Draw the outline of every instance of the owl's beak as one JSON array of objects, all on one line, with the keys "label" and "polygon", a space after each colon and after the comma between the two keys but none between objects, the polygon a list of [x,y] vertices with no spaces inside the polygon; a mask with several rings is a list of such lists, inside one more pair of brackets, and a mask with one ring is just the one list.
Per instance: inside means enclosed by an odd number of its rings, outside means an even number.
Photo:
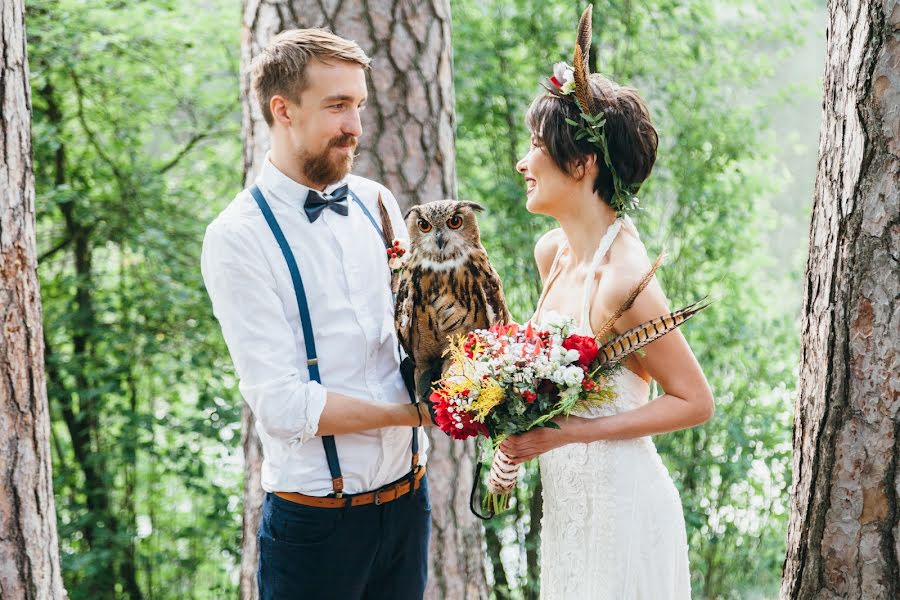
[{"label": "owl's beak", "polygon": [[442,232],[437,234],[436,241],[437,245],[440,250],[443,250],[447,243],[445,238],[444,237]]}]

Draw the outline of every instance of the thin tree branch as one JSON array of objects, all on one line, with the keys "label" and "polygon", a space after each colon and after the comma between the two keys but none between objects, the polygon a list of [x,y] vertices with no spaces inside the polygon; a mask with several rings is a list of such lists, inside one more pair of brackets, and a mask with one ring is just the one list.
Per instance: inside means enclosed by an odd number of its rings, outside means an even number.
[{"label": "thin tree branch", "polygon": [[116,177],[121,182],[127,179],[116,163],[106,154],[92,129],[88,126],[84,111],[84,104],[83,102],[85,95],[78,76],[74,70],[70,70],[69,74],[76,90],[77,110],[77,114],[78,120],[86,134],[92,146],[100,157],[111,169]]},{"label": "thin tree branch", "polygon": [[222,130],[222,131],[207,132],[197,133],[189,139],[182,149],[177,152],[170,160],[163,164],[157,172],[161,176],[179,163],[182,158],[186,155],[200,142],[205,139],[220,136],[230,132]]},{"label": "thin tree branch", "polygon": [[45,252],[38,257],[38,263],[40,264],[68,246],[72,241],[72,237],[67,237]]}]

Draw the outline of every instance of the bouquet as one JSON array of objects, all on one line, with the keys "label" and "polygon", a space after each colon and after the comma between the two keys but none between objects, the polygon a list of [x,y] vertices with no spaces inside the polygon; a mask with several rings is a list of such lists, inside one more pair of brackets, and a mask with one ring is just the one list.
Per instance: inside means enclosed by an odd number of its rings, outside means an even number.
[{"label": "bouquet", "polygon": [[578,335],[572,318],[558,316],[548,321],[543,328],[535,328],[530,322],[526,326],[498,324],[486,329],[476,330],[452,340],[448,349],[449,365],[434,387],[430,397],[436,425],[453,438],[460,440],[475,436],[484,436],[491,440],[494,453],[487,484],[489,493],[485,500],[491,514],[506,511],[519,469],[498,447],[507,436],[526,432],[535,427],[558,427],[552,418],[612,402],[616,396],[610,380],[625,357],[676,328],[709,305],[699,302],[645,323],[604,342],[613,325],[649,282],[662,260],[661,256],[627,299],[595,337]]}]

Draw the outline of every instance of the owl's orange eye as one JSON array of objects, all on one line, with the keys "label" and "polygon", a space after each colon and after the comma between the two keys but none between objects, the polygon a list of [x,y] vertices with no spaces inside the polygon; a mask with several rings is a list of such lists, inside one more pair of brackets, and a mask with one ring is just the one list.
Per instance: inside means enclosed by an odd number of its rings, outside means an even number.
[{"label": "owl's orange eye", "polygon": [[454,215],[447,221],[447,225],[452,229],[458,229],[462,226],[463,220],[459,215]]},{"label": "owl's orange eye", "polygon": [[431,223],[424,219],[418,219],[417,224],[420,231],[424,233],[428,233],[432,228]]}]

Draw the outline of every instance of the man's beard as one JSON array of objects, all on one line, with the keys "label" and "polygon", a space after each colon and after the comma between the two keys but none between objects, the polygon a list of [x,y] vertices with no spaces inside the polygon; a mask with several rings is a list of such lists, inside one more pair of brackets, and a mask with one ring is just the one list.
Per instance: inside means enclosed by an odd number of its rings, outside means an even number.
[{"label": "man's beard", "polygon": [[[317,154],[301,152],[300,156],[301,166],[304,176],[312,183],[322,187],[338,182],[346,176],[351,170],[357,145],[356,137],[348,134],[333,138],[323,151]],[[348,154],[339,156],[332,156],[332,149],[338,146],[342,146],[350,144],[352,149]]]}]

